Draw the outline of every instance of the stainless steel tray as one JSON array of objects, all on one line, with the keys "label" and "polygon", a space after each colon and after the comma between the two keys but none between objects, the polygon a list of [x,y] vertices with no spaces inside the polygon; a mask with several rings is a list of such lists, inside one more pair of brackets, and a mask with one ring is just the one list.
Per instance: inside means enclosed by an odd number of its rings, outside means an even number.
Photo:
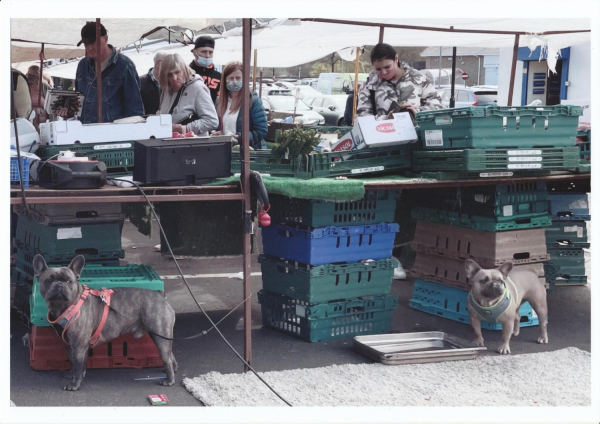
[{"label": "stainless steel tray", "polygon": [[390,365],[436,362],[445,361],[475,359],[481,351],[487,351],[485,347],[472,346],[470,342],[443,332],[420,332],[418,333],[407,333],[385,334],[353,337],[353,343],[355,351],[375,361]]}]

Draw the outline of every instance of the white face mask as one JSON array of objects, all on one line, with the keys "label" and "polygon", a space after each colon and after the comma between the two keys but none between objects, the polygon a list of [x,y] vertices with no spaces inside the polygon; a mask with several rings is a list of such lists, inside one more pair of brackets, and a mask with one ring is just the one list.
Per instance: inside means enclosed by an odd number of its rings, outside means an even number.
[{"label": "white face mask", "polygon": [[200,66],[204,67],[208,67],[213,63],[213,59],[211,58],[199,57],[197,58],[197,62]]}]

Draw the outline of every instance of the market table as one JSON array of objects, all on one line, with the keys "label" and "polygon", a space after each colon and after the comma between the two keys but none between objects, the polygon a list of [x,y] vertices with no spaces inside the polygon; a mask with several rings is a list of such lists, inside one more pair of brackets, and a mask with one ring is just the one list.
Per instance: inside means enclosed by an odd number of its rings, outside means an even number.
[{"label": "market table", "polygon": [[[456,187],[516,183],[535,181],[564,181],[590,179],[591,174],[577,174],[573,173],[531,177],[499,178],[488,178],[456,180],[406,179],[395,179],[395,176],[389,177],[383,177],[363,178],[364,190],[407,189]],[[26,201],[31,204],[40,203],[88,203],[103,202],[118,203],[147,202],[135,187],[127,188],[112,186],[106,186],[98,189],[76,190],[56,190],[32,187],[25,191]],[[224,185],[200,186],[165,186],[143,187],[150,201],[157,202],[202,201],[218,201],[243,200],[243,195],[240,191],[238,184],[228,183]],[[23,200],[20,188],[11,188],[10,205],[22,204]]]}]

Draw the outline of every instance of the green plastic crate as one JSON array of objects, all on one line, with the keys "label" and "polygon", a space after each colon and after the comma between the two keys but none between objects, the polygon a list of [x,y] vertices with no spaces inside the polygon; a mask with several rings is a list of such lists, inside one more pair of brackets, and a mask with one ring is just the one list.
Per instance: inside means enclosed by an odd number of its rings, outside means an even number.
[{"label": "green plastic crate", "polygon": [[105,163],[108,172],[133,170],[134,162],[134,141],[129,141],[125,142],[98,143],[84,144],[62,145],[43,145],[35,152],[40,158],[44,160],[56,155],[61,151],[69,150],[79,155],[88,157]]},{"label": "green plastic crate", "polygon": [[588,240],[588,235],[586,221],[553,221],[551,226],[545,229],[547,247],[560,248],[589,248],[590,244]]},{"label": "green plastic crate", "polygon": [[330,133],[334,133],[338,131],[339,131],[342,136],[349,132],[354,128],[350,126],[306,126],[302,128],[309,130],[313,129],[325,134]]},{"label": "green plastic crate", "polygon": [[536,177],[547,176],[551,174],[551,171],[547,170],[515,170],[513,171],[474,172],[462,171],[430,171],[412,172],[407,175],[424,179],[447,180],[481,179],[489,178],[505,178],[508,180],[515,177]]},{"label": "green plastic crate", "polygon": [[461,149],[465,148],[478,149],[552,147],[564,147],[575,146],[579,116],[583,114],[582,107],[566,105],[531,107],[530,106],[514,107],[493,106],[460,108],[419,112],[416,116],[416,121],[419,127],[421,146],[424,150],[441,149]]},{"label": "green plastic crate", "polygon": [[544,265],[544,270],[546,275],[546,279],[551,289],[557,286],[587,285],[587,277],[585,274],[585,264],[568,266],[562,266],[552,262],[546,262]]},{"label": "green plastic crate", "polygon": [[[81,284],[84,284],[93,289],[124,287],[128,287],[164,291],[164,284],[154,269],[148,265],[129,265],[117,267],[85,267],[79,280]],[[50,326],[47,320],[48,309],[40,292],[40,288],[38,280],[34,279],[32,293],[30,297],[30,302],[31,312],[30,317],[31,323],[37,326]]]},{"label": "green plastic crate", "polygon": [[579,166],[579,149],[575,147],[557,148],[519,149],[512,150],[508,149],[475,149],[453,150],[415,151],[413,158],[413,171],[467,171],[471,172],[478,171],[510,171],[527,169],[532,170],[564,170]]},{"label": "green plastic crate", "polygon": [[271,207],[269,211],[273,222],[277,223],[298,224],[309,227],[335,226],[340,224],[349,225],[363,225],[388,222],[393,222],[395,209],[398,196],[396,191],[380,190],[382,191],[367,191],[363,199],[357,201],[335,202],[295,198],[274,194],[268,195]]},{"label": "green plastic crate", "polygon": [[480,231],[491,231],[489,232],[536,228],[550,226],[552,222],[547,212],[540,214],[529,214],[517,218],[513,217],[504,221],[500,221],[496,218],[486,217],[453,211],[422,207],[417,207],[412,212],[412,216],[417,219],[474,229]]},{"label": "green plastic crate", "polygon": [[123,222],[88,224],[75,224],[55,226],[51,225],[46,225],[26,216],[19,216],[15,241],[15,246],[35,253],[41,253],[46,259],[47,255],[53,258],[46,260],[58,262],[66,259],[58,257],[73,257],[79,253],[92,259],[101,254],[116,255],[113,257],[121,257],[121,234]]},{"label": "green plastic crate", "polygon": [[264,255],[259,255],[262,273],[263,289],[268,292],[280,294],[311,303],[317,303],[354,298],[362,296],[389,294],[391,288],[393,273],[398,264],[396,260],[386,259],[364,263],[360,262],[348,264],[334,264],[314,266]]},{"label": "green plastic crate", "polygon": [[[411,167],[411,159],[412,145],[400,145],[366,149],[340,153],[341,152],[318,153],[307,155],[291,156],[287,159],[283,157],[276,157],[269,150],[250,151],[250,169],[273,176],[290,177],[301,179],[355,175],[359,175],[408,169]],[[231,169],[232,173],[239,173],[241,169],[239,152],[232,152],[232,160]]]},{"label": "green plastic crate", "polygon": [[391,328],[392,314],[398,303],[398,297],[386,295],[382,296],[362,298],[340,302],[320,303],[312,304],[289,297],[260,290],[258,297],[261,308],[263,325],[311,342],[327,341],[363,335],[389,332]]},{"label": "green plastic crate", "polygon": [[13,206],[14,212],[20,215],[26,215],[45,225],[63,225],[93,223],[112,222],[124,221],[125,216],[122,212],[122,208],[120,203],[90,203],[88,204],[29,204],[26,208],[23,204]]},{"label": "green plastic crate", "polygon": [[511,204],[544,201],[548,199],[548,194],[546,182],[534,181],[528,181],[508,184],[497,184],[491,185],[436,189],[428,189],[427,193],[433,195],[428,197],[435,198],[459,200],[462,204],[467,203],[476,203],[481,205],[496,206],[513,205]]}]

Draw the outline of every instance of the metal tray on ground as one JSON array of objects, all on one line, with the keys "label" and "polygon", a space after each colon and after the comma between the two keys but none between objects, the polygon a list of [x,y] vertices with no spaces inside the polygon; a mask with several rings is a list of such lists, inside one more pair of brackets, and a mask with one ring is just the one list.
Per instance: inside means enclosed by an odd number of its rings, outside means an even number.
[{"label": "metal tray on ground", "polygon": [[352,339],[355,351],[375,361],[388,365],[437,362],[455,360],[462,360],[475,359],[481,351],[487,351],[485,347],[472,346],[470,342],[443,332],[420,332],[416,333],[403,333],[357,336]]}]

